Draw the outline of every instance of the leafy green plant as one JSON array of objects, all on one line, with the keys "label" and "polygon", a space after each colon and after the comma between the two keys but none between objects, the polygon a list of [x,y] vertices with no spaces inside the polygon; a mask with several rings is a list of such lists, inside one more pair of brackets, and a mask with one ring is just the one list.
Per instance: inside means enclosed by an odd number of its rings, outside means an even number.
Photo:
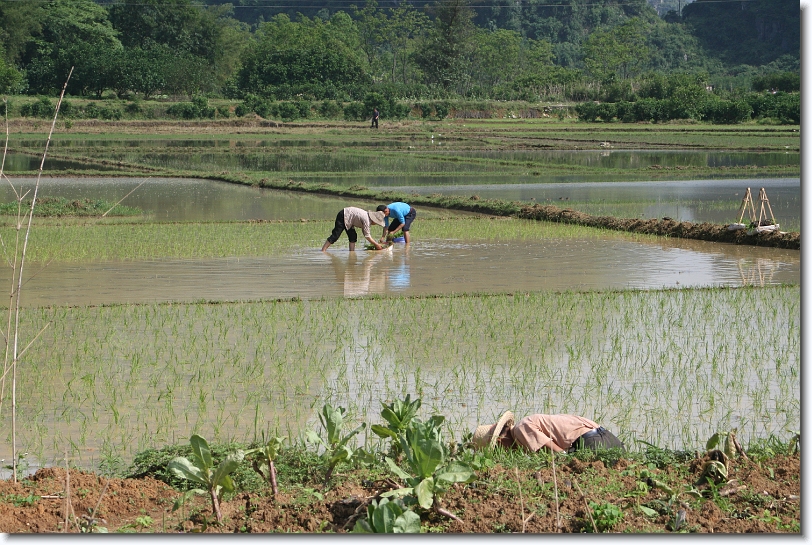
[{"label": "leafy green plant", "polygon": [[374,499],[367,509],[367,519],[358,520],[353,529],[352,533],[419,533],[421,524],[419,515],[407,508],[401,499],[396,499],[391,501],[383,497],[378,503]]},{"label": "leafy green plant", "polygon": [[263,446],[246,452],[246,457],[250,456],[252,460],[252,468],[265,480],[271,484],[272,492],[275,497],[278,493],[278,486],[276,476],[276,468],[274,463],[279,454],[285,437],[273,437],[266,442],[263,435]]},{"label": "leafy green plant", "polygon": [[388,438],[392,440],[392,452],[395,457],[399,456],[402,451],[400,446],[399,435],[404,433],[419,409],[422,403],[421,399],[418,398],[412,401],[408,393],[403,401],[397,400],[388,405],[382,402],[383,408],[381,412],[381,416],[387,423],[386,427],[375,423],[370,427],[371,431],[380,437],[384,438]]},{"label": "leafy green plant", "polygon": [[[595,527],[600,532],[606,532],[611,530],[623,517],[623,512],[615,505],[607,502],[601,503],[589,502],[589,506],[592,511]],[[592,530],[592,526],[587,526],[587,532]]]},{"label": "leafy green plant", "polygon": [[[669,486],[665,483],[657,479],[647,470],[643,470],[640,475],[640,479],[648,487],[658,489],[666,493],[668,497],[666,501],[658,500],[648,502],[648,506],[640,506],[641,511],[648,516],[653,516],[658,512],[662,514],[669,514],[674,513],[675,519],[671,525],[675,532],[681,526],[680,515],[681,498],[685,497],[696,499],[700,499],[704,496],[696,489],[691,487],[681,490],[675,489]],[[656,511],[651,506],[657,507]]]},{"label": "leafy green plant", "polygon": [[443,443],[440,426],[444,420],[443,416],[435,415],[425,422],[415,419],[399,438],[404,457],[413,475],[407,473],[399,467],[391,457],[385,457],[386,462],[394,473],[405,481],[408,486],[383,493],[383,497],[399,497],[410,495],[416,498],[418,504],[424,509],[433,509],[438,513],[458,521],[456,516],[441,507],[441,498],[452,484],[473,482],[475,474],[467,464],[448,460],[448,447]]},{"label": "leafy green plant", "polygon": [[30,506],[37,502],[41,497],[37,495],[29,494],[26,496],[21,495],[12,493],[4,496],[0,496],[0,502],[10,503],[16,507],[25,507]]},{"label": "leafy green plant", "polygon": [[100,522],[107,524],[105,520],[95,516],[94,509],[88,507],[88,513],[76,518],[76,523],[81,533],[108,533],[108,529],[104,526],[99,526]]},{"label": "leafy green plant", "polygon": [[327,434],[326,439],[321,437],[313,430],[308,430],[307,437],[311,443],[322,445],[325,449],[322,457],[327,463],[327,469],[325,477],[325,483],[329,483],[335,468],[341,462],[351,462],[358,449],[354,449],[349,446],[349,441],[367,426],[363,423],[353,430],[345,434],[343,429],[345,425],[344,420],[346,409],[342,407],[335,408],[325,403],[319,416],[320,421]]},{"label": "leafy green plant", "polygon": [[244,451],[240,450],[230,454],[215,467],[207,441],[203,438],[195,434],[189,439],[192,447],[192,460],[182,457],[178,457],[169,462],[168,467],[169,471],[179,477],[203,485],[204,489],[197,488],[187,491],[173,507],[173,512],[192,494],[198,494],[202,495],[208,493],[211,499],[213,510],[218,522],[222,522],[222,514],[220,508],[220,501],[224,492],[233,492],[234,486],[230,474],[237,468],[244,457]]},{"label": "leafy green plant", "polygon": [[739,452],[746,458],[747,456],[736,438],[737,428],[725,433],[716,433],[710,438],[706,444],[707,454],[709,458],[703,465],[702,472],[699,480],[706,479],[714,483],[718,483],[727,481],[730,460],[735,458]]}]

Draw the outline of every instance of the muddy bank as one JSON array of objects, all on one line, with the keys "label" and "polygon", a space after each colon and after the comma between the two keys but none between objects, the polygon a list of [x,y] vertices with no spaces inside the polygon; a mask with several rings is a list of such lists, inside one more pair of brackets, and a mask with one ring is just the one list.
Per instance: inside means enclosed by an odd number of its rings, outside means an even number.
[{"label": "muddy bank", "polygon": [[562,209],[554,206],[537,204],[523,207],[515,216],[522,218],[567,223],[637,233],[709,241],[772,247],[800,250],[800,232],[771,232],[748,235],[746,230],[731,231],[724,225],[705,223],[679,222],[668,218],[652,219],[619,218],[604,216],[592,216],[569,209]]},{"label": "muddy bank", "polygon": [[338,196],[370,199],[382,202],[404,201],[414,205],[467,211],[480,214],[573,224],[636,233],[716,242],[800,250],[800,232],[773,232],[748,235],[747,230],[729,231],[726,225],[707,223],[678,222],[669,218],[655,219],[619,218],[608,216],[593,216],[570,209],[563,209],[552,205],[526,204],[495,199],[482,199],[475,195],[469,198],[439,194],[423,195],[392,191],[377,192],[363,186],[341,187],[330,184],[272,180],[265,178],[253,180],[244,174],[206,176],[209,178],[270,188]]},{"label": "muddy bank", "polygon": [[[533,470],[506,467],[500,464],[479,472],[475,483],[453,485],[443,499],[444,506],[461,519],[457,522],[433,512],[419,510],[422,533],[580,533],[594,531],[593,524],[603,522],[596,508],[608,505],[617,507],[618,519],[598,531],[617,533],[797,533],[800,528],[800,456],[794,453],[757,461],[741,459],[731,463],[728,481],[714,486],[698,483],[706,458],[666,464],[656,470],[638,461],[623,459],[608,465],[600,460],[563,459],[555,469],[546,463]],[[239,490],[222,501],[223,525],[214,522],[208,498],[197,496],[175,511],[172,504],[183,493],[150,476],[135,478],[111,478],[72,469],[68,480],[65,469],[49,467],[18,483],[0,480],[0,533],[78,533],[106,531],[119,533],[258,533],[281,532],[306,533],[350,533],[358,520],[367,517],[366,506],[399,485],[391,478],[380,478],[379,472],[342,471],[331,488],[314,481],[291,483],[283,466],[278,497],[267,488]],[[649,471],[657,481],[668,483],[674,492],[670,494],[647,483],[642,471]],[[683,493],[694,488],[699,498]],[[678,511],[682,511],[680,524],[676,523]]]}]

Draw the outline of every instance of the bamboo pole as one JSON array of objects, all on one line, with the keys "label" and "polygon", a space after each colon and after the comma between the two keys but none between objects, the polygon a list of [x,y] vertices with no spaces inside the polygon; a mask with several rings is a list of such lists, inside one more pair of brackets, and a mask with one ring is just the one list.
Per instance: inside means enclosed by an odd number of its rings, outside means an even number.
[{"label": "bamboo pole", "polygon": [[54,116],[39,169],[28,217],[28,222],[25,234],[20,260],[19,272],[17,276],[17,289],[14,295],[15,305],[15,315],[12,368],[12,462],[13,482],[17,483],[17,476],[16,411],[17,407],[16,390],[19,336],[20,308],[20,291],[22,287],[22,279],[25,260],[37,195],[48,150],[52,137],[60,108],[73,70],[72,66],[63,86],[61,94],[56,106]]}]

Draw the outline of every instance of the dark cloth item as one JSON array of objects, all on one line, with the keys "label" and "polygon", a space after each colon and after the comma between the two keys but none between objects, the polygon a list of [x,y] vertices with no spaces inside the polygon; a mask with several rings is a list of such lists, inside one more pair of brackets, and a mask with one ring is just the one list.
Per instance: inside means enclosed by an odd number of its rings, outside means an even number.
[{"label": "dark cloth item", "polygon": [[[405,232],[409,231],[412,223],[416,217],[416,210],[412,207],[410,207],[409,213],[403,217],[405,221],[403,225],[403,231]],[[395,225],[393,224],[388,227],[389,232],[393,232],[400,228],[401,224]]]},{"label": "dark cloth item", "polygon": [[356,228],[346,229],[344,221],[344,212],[343,208],[336,216],[335,224],[331,234],[326,240],[331,244],[335,244],[340,237],[342,232],[346,231],[350,242],[355,244],[357,241],[357,233],[355,229]]},{"label": "dark cloth item", "polygon": [[614,434],[602,427],[600,427],[583,434],[574,442],[568,451],[570,454],[578,450],[588,448],[595,450],[600,449],[619,448],[625,451],[625,446]]}]

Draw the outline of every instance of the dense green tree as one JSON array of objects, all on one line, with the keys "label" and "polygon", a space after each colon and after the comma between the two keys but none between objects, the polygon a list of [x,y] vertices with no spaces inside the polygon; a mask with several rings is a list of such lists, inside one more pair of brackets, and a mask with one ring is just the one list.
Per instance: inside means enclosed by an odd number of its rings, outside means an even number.
[{"label": "dense green tree", "polygon": [[72,66],[80,65],[83,67],[70,80],[68,92],[72,94],[81,94],[94,85],[87,80],[94,76],[93,69],[88,66],[91,61],[85,57],[93,50],[100,50],[122,47],[107,16],[106,10],[91,0],[51,0],[44,5],[41,35],[33,39],[26,53],[27,68],[30,89],[36,93],[53,94],[61,88]]},{"label": "dense green tree", "polygon": [[12,64],[21,60],[28,45],[33,43],[33,39],[40,35],[42,23],[45,13],[45,5],[38,2],[20,2],[5,0],[0,2],[0,49],[4,52],[3,57],[7,62]]},{"label": "dense green tree", "polygon": [[363,67],[359,37],[348,15],[339,13],[329,21],[303,18],[300,22],[293,22],[285,15],[278,15],[271,21],[260,26],[256,34],[256,40],[246,49],[237,78],[237,85],[242,92],[285,98],[302,93],[307,93],[317,99],[332,98],[352,91],[354,87],[371,82]]},{"label": "dense green tree", "polygon": [[588,70],[600,81],[611,81],[618,77],[625,79],[634,74],[639,67],[645,64],[649,55],[649,50],[645,43],[645,24],[638,18],[633,18],[609,30],[597,30],[588,37],[583,46],[584,54],[584,62]]},{"label": "dense green tree", "polygon": [[729,65],[745,64],[754,65],[766,64],[783,55],[789,54],[800,58],[800,6],[797,0],[752,0],[745,2],[717,2],[710,0],[697,0],[683,8],[683,20],[690,30],[700,41],[709,55],[717,57]]},{"label": "dense green tree", "polygon": [[466,87],[470,79],[470,57],[475,29],[473,22],[474,13],[468,5],[468,0],[438,0],[430,10],[434,18],[433,25],[414,53],[414,59],[423,72],[427,84],[436,85],[447,91],[461,91]]},{"label": "dense green tree", "polygon": [[22,74],[12,66],[6,63],[5,59],[0,56],[0,94],[4,94],[15,91],[22,81]]},{"label": "dense green tree", "polygon": [[417,39],[421,36],[430,23],[427,15],[414,9],[410,5],[403,3],[397,7],[390,9],[385,30],[386,45],[391,55],[391,81],[408,84],[415,73],[414,64],[410,62],[411,54],[416,46]]},{"label": "dense green tree", "polygon": [[127,47],[147,48],[154,44],[166,45],[174,50],[204,58],[213,63],[217,60],[217,51],[223,29],[220,19],[231,12],[229,6],[207,9],[195,4],[190,0],[121,0],[110,6],[110,20],[121,35],[121,42]]},{"label": "dense green tree", "polygon": [[540,73],[552,64],[552,46],[546,40],[539,41],[523,39],[518,32],[509,30],[484,31],[480,30],[475,37],[476,46],[472,55],[472,74],[476,84],[482,89],[489,89],[499,85],[511,82],[519,78]]},{"label": "dense green tree", "polygon": [[517,31],[503,30],[487,31],[481,30],[476,33],[475,40],[476,47],[473,54],[472,73],[476,83],[483,88],[489,88],[513,79],[520,70],[520,55],[523,41]]},{"label": "dense green tree", "polygon": [[703,69],[708,67],[707,57],[697,39],[688,32],[683,24],[669,24],[662,22],[656,22],[650,27],[647,41],[650,54],[649,67],[654,70],[669,72],[693,69]]},{"label": "dense green tree", "polygon": [[352,5],[352,12],[358,31],[361,47],[366,56],[368,66],[375,72],[377,62],[380,56],[380,51],[383,45],[386,41],[386,34],[388,23],[386,15],[383,11],[378,8],[378,4],[376,0],[368,0],[362,9]]},{"label": "dense green tree", "polygon": [[166,87],[166,77],[168,66],[175,62],[177,57],[169,47],[165,45],[154,44],[146,48],[133,47],[125,48],[114,67],[117,78],[114,88],[119,96],[123,97],[127,92],[131,91],[140,94],[142,98],[147,99],[157,92]]}]

